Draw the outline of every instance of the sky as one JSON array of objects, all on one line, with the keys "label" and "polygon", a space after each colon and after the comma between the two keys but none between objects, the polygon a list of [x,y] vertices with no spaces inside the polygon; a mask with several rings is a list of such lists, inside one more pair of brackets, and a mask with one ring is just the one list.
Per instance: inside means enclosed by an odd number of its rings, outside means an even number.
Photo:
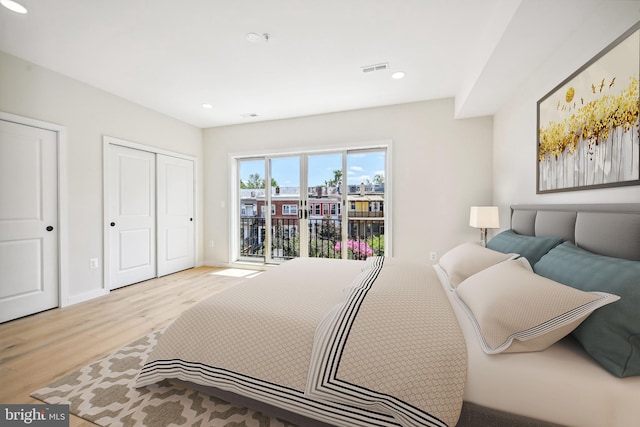
[{"label": "sky", "polygon": [[[349,153],[347,157],[347,185],[357,185],[362,182],[373,181],[376,174],[385,175],[384,151]],[[309,186],[324,185],[325,181],[334,179],[334,171],[342,167],[341,153],[308,155]],[[280,187],[300,187],[300,156],[293,157],[276,157],[271,159],[272,171],[272,176]],[[251,174],[258,173],[263,179],[265,176],[263,160],[252,160],[250,161],[242,161],[240,165],[240,178],[246,182]]]}]

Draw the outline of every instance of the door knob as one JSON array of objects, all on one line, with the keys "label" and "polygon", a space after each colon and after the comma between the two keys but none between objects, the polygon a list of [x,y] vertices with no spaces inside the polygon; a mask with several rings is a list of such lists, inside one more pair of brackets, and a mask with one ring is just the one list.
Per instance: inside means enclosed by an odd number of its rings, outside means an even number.
[{"label": "door knob", "polygon": [[51,231],[55,228],[52,226],[48,226],[47,225],[46,230],[50,232]]},{"label": "door knob", "polygon": [[111,222],[110,225],[112,227],[116,226],[115,225],[115,222]]}]

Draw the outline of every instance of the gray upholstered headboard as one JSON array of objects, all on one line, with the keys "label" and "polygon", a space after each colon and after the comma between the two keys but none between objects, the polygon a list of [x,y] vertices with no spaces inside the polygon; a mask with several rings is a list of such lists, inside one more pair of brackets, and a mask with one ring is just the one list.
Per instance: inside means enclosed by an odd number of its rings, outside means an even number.
[{"label": "gray upholstered headboard", "polygon": [[640,203],[631,203],[627,204],[587,204],[565,205],[511,205],[511,227],[516,233],[534,236],[559,236],[571,241],[583,249],[603,255],[640,261]]}]

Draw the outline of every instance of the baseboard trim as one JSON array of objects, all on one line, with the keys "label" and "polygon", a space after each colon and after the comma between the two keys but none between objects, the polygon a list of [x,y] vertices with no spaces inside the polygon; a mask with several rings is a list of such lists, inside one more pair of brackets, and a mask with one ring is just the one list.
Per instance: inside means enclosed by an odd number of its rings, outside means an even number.
[{"label": "baseboard trim", "polygon": [[81,294],[68,297],[66,304],[63,304],[62,307],[68,306],[83,302],[102,296],[109,294],[110,291],[107,289],[99,289],[92,291],[86,292]]}]

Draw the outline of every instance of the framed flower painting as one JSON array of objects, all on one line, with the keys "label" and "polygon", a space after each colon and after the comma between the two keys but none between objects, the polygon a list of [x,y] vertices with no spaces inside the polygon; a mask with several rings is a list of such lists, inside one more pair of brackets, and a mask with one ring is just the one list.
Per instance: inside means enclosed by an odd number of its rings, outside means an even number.
[{"label": "framed flower painting", "polygon": [[537,193],[557,192],[640,184],[640,142],[639,110],[640,103],[639,90],[640,66],[640,24],[637,24],[546,95],[537,103]]}]

